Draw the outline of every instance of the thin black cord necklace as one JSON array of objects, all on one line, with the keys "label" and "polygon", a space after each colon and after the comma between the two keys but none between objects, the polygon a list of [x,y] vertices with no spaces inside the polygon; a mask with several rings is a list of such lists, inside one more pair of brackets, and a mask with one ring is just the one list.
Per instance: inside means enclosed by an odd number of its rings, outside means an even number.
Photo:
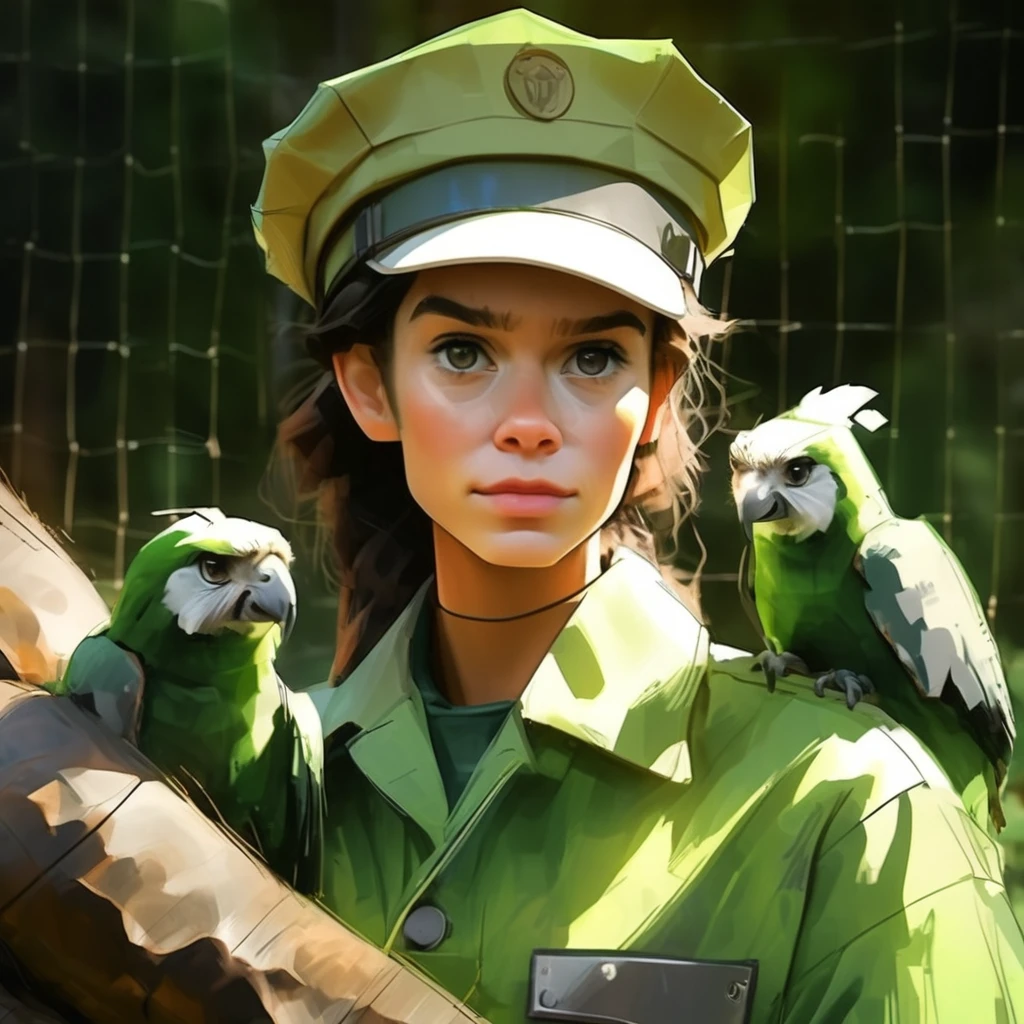
[{"label": "thin black cord necklace", "polygon": [[468,621],[491,623],[497,623],[513,621],[536,615],[570,601],[584,593],[597,580],[593,580],[569,595],[535,609],[509,616],[492,618],[468,615],[450,610],[441,605],[437,596],[436,581],[433,588],[433,603],[438,610],[452,617]]}]

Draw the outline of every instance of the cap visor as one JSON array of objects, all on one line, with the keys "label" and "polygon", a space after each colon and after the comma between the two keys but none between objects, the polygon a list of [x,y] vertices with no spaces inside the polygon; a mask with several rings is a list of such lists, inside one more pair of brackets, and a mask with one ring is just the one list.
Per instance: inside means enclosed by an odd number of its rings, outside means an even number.
[{"label": "cap visor", "polygon": [[425,230],[368,261],[371,267],[385,274],[412,272],[443,266],[487,262],[519,263],[554,269],[598,283],[676,320],[686,313],[684,290],[677,272],[655,252],[636,239],[609,226],[565,213],[533,210],[518,210],[482,214]]}]

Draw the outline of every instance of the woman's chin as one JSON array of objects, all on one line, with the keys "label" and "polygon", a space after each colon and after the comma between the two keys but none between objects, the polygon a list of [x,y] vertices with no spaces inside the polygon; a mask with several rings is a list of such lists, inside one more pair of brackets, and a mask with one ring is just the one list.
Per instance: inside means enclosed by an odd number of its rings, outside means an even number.
[{"label": "woman's chin", "polygon": [[480,559],[490,564],[505,568],[542,569],[553,567],[581,543],[586,537],[570,537],[535,529],[506,530],[498,534],[489,534],[472,538],[458,538]]}]

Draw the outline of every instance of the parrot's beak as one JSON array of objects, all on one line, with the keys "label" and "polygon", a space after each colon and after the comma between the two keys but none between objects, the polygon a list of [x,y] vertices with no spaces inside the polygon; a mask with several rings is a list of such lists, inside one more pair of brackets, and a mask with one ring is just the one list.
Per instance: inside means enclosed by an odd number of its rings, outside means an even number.
[{"label": "parrot's beak", "polygon": [[758,522],[765,522],[783,519],[790,515],[790,509],[784,497],[776,491],[770,490],[763,496],[758,496],[756,488],[751,488],[743,498],[740,508],[740,518],[749,541],[753,541],[753,525]]},{"label": "parrot's beak", "polygon": [[296,608],[295,591],[289,574],[271,568],[267,570],[268,579],[249,586],[250,595],[242,615],[246,621],[278,623],[282,628],[282,639],[287,639],[295,620]]}]

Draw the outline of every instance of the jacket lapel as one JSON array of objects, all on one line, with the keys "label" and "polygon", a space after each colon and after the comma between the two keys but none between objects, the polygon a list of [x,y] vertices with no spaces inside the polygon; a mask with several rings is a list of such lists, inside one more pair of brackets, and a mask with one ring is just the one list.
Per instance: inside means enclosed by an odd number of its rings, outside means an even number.
[{"label": "jacket lapel", "polygon": [[687,737],[693,701],[708,666],[708,638],[705,630],[667,587],[656,569],[629,549],[620,549],[612,565],[594,584],[554,642],[520,699],[524,718],[559,729],[640,768],[676,782],[690,782],[691,768]]},{"label": "jacket lapel", "polygon": [[315,688],[309,692],[320,713],[327,746],[343,726],[356,726],[360,731],[346,744],[356,766],[398,809],[415,821],[438,847],[443,840],[448,808],[443,784],[433,751],[422,701],[410,674],[409,649],[413,631],[430,582],[423,586],[380,641],[342,685]]},{"label": "jacket lapel", "polygon": [[657,570],[631,551],[621,549],[609,569],[592,585],[530,680],[521,699],[484,756],[451,816],[432,748],[422,701],[411,676],[409,650],[413,630],[430,583],[425,584],[370,654],[342,685],[309,691],[321,716],[326,742],[344,726],[354,726],[360,731],[346,743],[357,768],[397,807],[416,822],[438,848],[458,832],[498,784],[520,769],[550,773],[564,771],[545,751],[533,750],[523,723],[533,722],[554,728],[630,764],[677,783],[689,782],[693,774],[687,736],[693,699],[705,675],[708,655],[707,633],[664,584]]}]

